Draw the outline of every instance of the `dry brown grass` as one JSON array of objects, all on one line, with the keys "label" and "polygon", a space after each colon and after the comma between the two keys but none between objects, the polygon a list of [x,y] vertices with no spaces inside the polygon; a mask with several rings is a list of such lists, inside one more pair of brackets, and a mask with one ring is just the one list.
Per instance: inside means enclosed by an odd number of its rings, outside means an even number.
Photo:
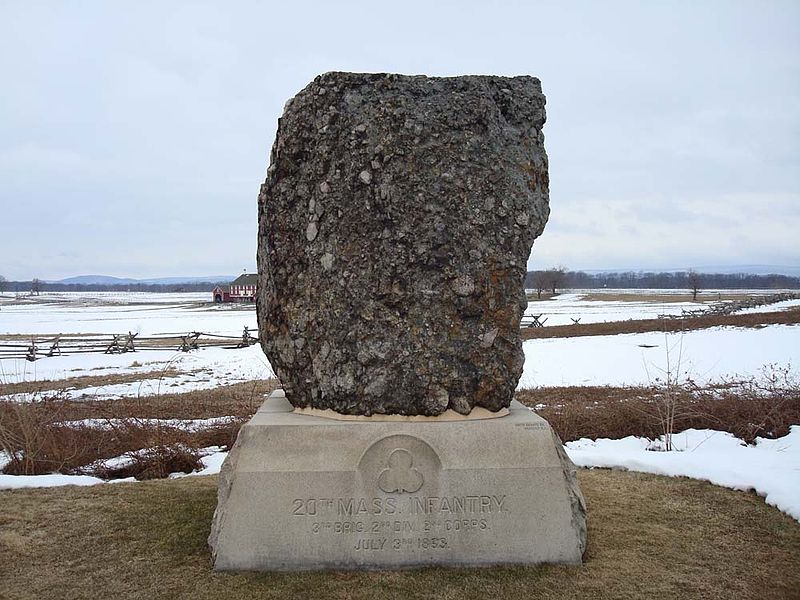
[{"label": "dry brown grass", "polygon": [[377,572],[318,572],[287,574],[224,574],[212,572],[206,542],[216,501],[216,477],[206,477],[82,488],[0,491],[0,597],[11,600],[101,598],[140,599],[176,598],[245,600],[250,598],[405,599],[467,600],[491,598],[591,599],[595,600],[653,598],[729,598],[761,600],[797,598],[800,587],[800,525],[753,494],[725,490],[703,482],[640,474],[597,470],[578,473],[589,509],[588,549],[583,567],[552,566],[461,569],[438,568]]},{"label": "dry brown grass", "polygon": [[[149,448],[205,448],[211,446],[231,447],[240,427],[258,408],[266,395],[278,386],[277,380],[256,380],[213,389],[150,397],[79,401],[43,397],[32,403],[0,402],[0,447],[15,451],[14,460],[4,468],[7,473],[36,474],[55,472],[94,474],[103,477],[127,477],[127,471],[111,472],[95,468],[97,461]],[[749,442],[756,437],[780,437],[788,433],[789,425],[800,423],[800,387],[784,373],[782,383],[780,369],[769,372],[773,378],[726,382],[703,388],[688,383],[671,389],[676,407],[675,431],[692,428],[728,431]],[[576,386],[528,389],[517,392],[516,399],[533,408],[548,420],[563,440],[605,437],[615,439],[630,435],[656,438],[664,432],[657,408],[665,393],[664,387],[592,387]],[[146,419],[204,419],[231,415],[235,420],[194,432],[187,432],[167,425],[147,423]],[[114,425],[105,429],[87,426],[64,426],[62,422],[95,419]]]},{"label": "dry brown grass", "polygon": [[532,339],[611,335],[650,332],[675,333],[721,326],[760,328],[764,326],[777,324],[792,325],[800,324],[800,307],[787,310],[768,313],[722,315],[712,315],[674,319],[647,319],[573,325],[548,326],[541,328],[521,328],[522,339]]},{"label": "dry brown grass", "polygon": [[97,332],[84,332],[80,333],[67,333],[63,334],[57,333],[39,333],[35,334],[25,333],[6,333],[0,334],[0,341],[29,342],[33,339],[40,340],[48,340],[60,335],[62,340],[67,340],[82,339],[91,336],[100,336],[105,335],[110,338],[110,335]]},{"label": "dry brown grass", "polygon": [[[110,400],[72,401],[58,395],[53,397],[41,396],[30,402],[20,403],[8,401],[0,402],[0,448],[8,453],[12,460],[3,469],[8,474],[83,473],[104,477],[151,476],[152,472],[166,477],[170,463],[179,466],[178,471],[185,471],[185,465],[199,462],[194,449],[216,446],[229,447],[234,443],[240,427],[257,409],[266,395],[278,385],[276,380],[257,380],[208,390],[201,390],[180,394]],[[201,419],[231,415],[234,420],[198,431],[188,432],[169,425],[147,423],[144,419]],[[151,455],[140,452],[132,455],[135,464],[131,469],[114,472],[95,466],[101,460],[152,448],[161,449]],[[64,422],[97,419],[108,426],[101,428]]]},{"label": "dry brown grass", "polygon": [[526,292],[527,301],[541,301],[550,300],[558,296],[558,294],[554,294],[548,291],[543,291],[540,297],[535,291],[531,292],[530,291]]},{"label": "dry brown grass", "polygon": [[[233,415],[242,416],[253,414],[263,400],[263,396],[277,388],[279,384],[276,379],[258,379],[212,388],[179,393],[165,393],[155,396],[150,396],[71,400],[63,399],[63,395],[56,393],[52,399],[59,401],[62,407],[63,420],[76,420],[88,418],[163,418],[194,419]],[[0,412],[6,403],[0,401]],[[39,398],[46,399],[48,395],[43,395]]]},{"label": "dry brown grass", "polygon": [[[119,478],[133,476],[139,478],[166,477],[172,472],[189,472],[200,467],[198,449],[213,446],[230,447],[234,443],[239,429],[246,419],[237,419],[198,431],[188,431],[162,424],[154,425],[134,419],[107,421],[108,427],[102,428],[83,425],[65,425],[57,419],[57,413],[32,415],[22,404],[13,414],[4,413],[0,427],[0,446],[12,459],[3,469],[4,473],[15,475],[34,475],[58,472],[66,474],[85,474],[108,478]],[[105,459],[123,456],[129,456],[133,464],[120,469],[108,469],[101,463]]]},{"label": "dry brown grass", "polygon": [[[660,386],[613,387],[609,386],[573,386],[569,387],[548,387],[519,390],[514,398],[532,408],[549,422],[564,442],[584,438],[606,438],[617,439],[628,436],[641,436],[653,439],[664,433],[658,407],[666,392],[665,388]],[[702,387],[687,384],[673,387],[669,390],[676,409],[675,433],[689,428],[727,431],[749,443],[757,436],[772,438],[788,435],[790,425],[800,423],[800,387],[790,380],[785,384],[753,378]]]}]

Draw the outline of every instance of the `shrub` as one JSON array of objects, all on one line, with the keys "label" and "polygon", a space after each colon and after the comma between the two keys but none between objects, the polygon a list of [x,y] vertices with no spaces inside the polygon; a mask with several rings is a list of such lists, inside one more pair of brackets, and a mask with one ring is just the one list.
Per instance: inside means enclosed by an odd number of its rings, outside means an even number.
[{"label": "shrub", "polygon": [[800,387],[790,368],[769,365],[756,377],[730,379],[701,387],[690,381],[680,384],[633,387],[585,387],[543,388],[520,390],[515,398],[533,408],[550,423],[564,441],[586,438],[608,438],[617,439],[628,436],[640,436],[654,439],[664,434],[664,407],[668,401],[672,414],[672,432],[691,428],[727,431],[749,443],[757,437],[775,438],[787,435],[792,424],[800,424]]},{"label": "shrub", "polygon": [[125,453],[126,460],[114,466],[106,466],[101,463],[90,469],[83,469],[82,472],[90,474],[106,479],[115,479],[131,477],[141,480],[166,478],[172,473],[189,473],[202,468],[201,456],[197,450],[184,444],[176,444],[172,445],[161,445]]},{"label": "shrub", "polygon": [[[175,427],[156,424],[137,418],[103,418],[94,423],[71,422],[64,418],[68,412],[68,403],[60,399],[38,398],[31,402],[0,402],[0,447],[11,459],[3,468],[4,473],[19,475],[34,475],[58,472],[66,474],[87,474],[107,478],[130,477],[145,478],[166,477],[171,472],[189,472],[201,466],[198,448],[210,446],[229,446],[234,442],[242,421],[236,420],[194,432],[188,432]],[[105,467],[104,460],[122,456],[128,457],[123,470]]]},{"label": "shrub", "polygon": [[85,428],[66,428],[59,425],[65,412],[66,403],[63,393],[48,397],[36,394],[24,401],[7,401],[0,403],[0,449],[8,455],[9,461],[2,471],[6,473],[30,475],[69,471],[72,467],[92,459],[98,446],[105,446],[104,435],[98,436],[96,431]]}]

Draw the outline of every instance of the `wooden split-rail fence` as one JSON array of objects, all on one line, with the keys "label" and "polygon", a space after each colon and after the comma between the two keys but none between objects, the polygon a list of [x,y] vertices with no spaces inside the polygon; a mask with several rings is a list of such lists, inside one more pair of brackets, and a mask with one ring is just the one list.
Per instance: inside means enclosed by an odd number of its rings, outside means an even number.
[{"label": "wooden split-rail fence", "polygon": [[671,315],[658,315],[658,319],[680,319],[690,317],[713,316],[721,316],[733,314],[741,310],[769,305],[784,301],[791,300],[800,299],[800,294],[796,293],[777,293],[764,296],[756,296],[740,300],[725,302],[721,301],[708,307],[691,310],[682,310],[680,315],[675,314]]},{"label": "wooden split-rail fence", "polygon": [[[800,293],[778,293],[769,295],[752,297],[741,300],[726,302],[721,301],[708,307],[691,310],[682,310],[680,314],[658,314],[658,319],[682,319],[694,317],[708,316],[729,315],[741,310],[768,305],[789,300],[800,299]],[[520,325],[521,328],[544,328],[547,320],[544,314],[530,315],[523,315]],[[580,325],[581,317],[569,317],[573,325]]]},{"label": "wooden split-rail fence", "polygon": [[548,318],[542,318],[544,314],[539,314],[537,315],[523,315],[520,323],[520,327],[537,328],[543,328]]},{"label": "wooden split-rail fence", "polygon": [[25,359],[31,361],[57,356],[90,353],[119,354],[144,351],[179,351],[186,352],[204,347],[219,347],[235,349],[248,347],[258,342],[258,338],[249,327],[244,327],[242,336],[231,336],[200,332],[156,334],[149,337],[140,337],[138,333],[89,335],[83,334],[58,334],[53,337],[32,337],[28,339],[20,337],[8,340],[0,341],[0,359],[11,358]]},{"label": "wooden split-rail fence", "polygon": [[[138,333],[114,334],[58,334],[52,337],[29,337],[16,336],[12,339],[0,340],[0,359],[11,358],[22,358],[33,361],[49,357],[87,353],[118,354],[143,351],[179,351],[186,352],[204,347],[244,348],[257,343],[259,338],[246,325],[241,336],[230,336],[201,332],[155,334],[149,337],[140,337]],[[729,315],[741,310],[800,298],[799,293],[779,293],[729,302],[721,302],[707,308],[694,310],[685,310],[679,315],[657,315],[660,319],[677,319],[714,315]],[[547,320],[543,314],[522,316],[520,327],[543,328]],[[580,318],[571,318],[575,325],[580,324]]]}]

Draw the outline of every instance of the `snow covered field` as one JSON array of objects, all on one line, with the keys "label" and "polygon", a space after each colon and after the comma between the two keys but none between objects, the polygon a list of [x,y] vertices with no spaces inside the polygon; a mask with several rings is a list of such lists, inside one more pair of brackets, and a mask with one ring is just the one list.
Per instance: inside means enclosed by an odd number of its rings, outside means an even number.
[{"label": "snow covered field", "polygon": [[[524,344],[526,361],[519,387],[578,385],[616,385],[649,383],[664,375],[669,358],[671,372],[701,382],[728,376],[756,374],[762,366],[773,363],[800,365],[800,327],[773,325],[762,329],[716,328],[677,334],[643,333],[608,336],[527,340]],[[0,310],[0,334],[99,333],[139,332],[142,336],[160,333],[181,333],[196,331],[225,335],[240,335],[244,327],[257,328],[254,308],[209,305],[206,294],[97,293],[43,294],[44,303],[10,305],[7,301]],[[173,349],[113,355],[99,353],[56,356],[31,363],[22,359],[0,359],[0,383],[52,380],[91,375],[142,374],[141,381],[67,390],[71,397],[135,396],[206,389],[226,384],[272,376],[272,369],[259,346],[236,350],[210,347],[184,354]],[[527,313],[547,315],[547,325],[571,322],[569,317],[580,318],[582,323],[647,318],[702,306],[685,302],[612,301],[582,300],[582,294],[570,293],[548,301],[531,302]],[[795,301],[773,305],[775,311],[795,305]],[[759,307],[760,312],[772,307]]]},{"label": "snow covered field", "polygon": [[[699,384],[727,377],[756,375],[767,364],[800,366],[800,326],[770,325],[759,329],[720,327],[677,334],[647,333],[526,340],[523,345],[526,360],[519,387],[583,385],[631,385],[652,383],[670,373],[673,380],[690,378]],[[577,465],[619,468],[703,479],[734,489],[754,489],[768,501],[800,521],[800,424],[780,440],[759,440],[755,446],[746,446],[727,433],[689,430],[676,438],[677,452],[653,452],[654,442],[639,438],[616,440],[580,440],[566,444],[569,455]],[[141,336],[194,331],[239,336],[244,327],[257,328],[254,308],[210,305],[207,294],[78,293],[72,294],[42,294],[43,302],[13,304],[8,297],[0,300],[0,334],[111,333],[139,332]],[[207,347],[184,354],[173,349],[113,355],[99,353],[56,356],[31,363],[20,359],[0,359],[0,384],[52,380],[52,390],[61,390],[57,381],[81,376],[141,375],[133,382],[68,389],[64,393],[75,399],[154,395],[212,388],[222,385],[273,376],[270,365],[258,345],[242,349]],[[584,323],[649,318],[703,307],[701,303],[603,300],[586,300],[579,292],[529,304],[527,314],[545,314],[547,325],[570,324],[573,317]],[[92,485],[103,481],[94,477],[54,475],[28,477],[0,475],[0,488],[67,484]],[[218,448],[207,448],[200,474],[216,473],[226,454]],[[799,301],[789,301],[748,311],[765,312],[798,306]],[[209,425],[200,420],[176,425],[188,429]],[[13,398],[24,402],[24,394]]]},{"label": "snow covered field", "polygon": [[[543,319],[547,319],[546,326],[561,325],[572,325],[572,318],[579,318],[582,324],[602,322],[624,321],[634,319],[654,319],[661,315],[680,315],[685,311],[707,309],[718,302],[714,297],[718,294],[723,295],[730,294],[730,291],[708,291],[703,294],[708,303],[681,300],[656,302],[646,298],[656,296],[666,297],[673,296],[686,296],[686,290],[584,290],[561,294],[549,300],[541,300],[529,302],[525,315],[543,315]],[[740,310],[736,314],[745,314],[774,312],[800,306],[800,300],[788,300],[779,303]],[[766,290],[753,290],[746,293],[758,296],[767,296],[774,292]],[[594,298],[626,296],[626,300],[612,299],[614,300],[585,299],[590,294]]]},{"label": "snow covered field", "polygon": [[[273,378],[273,372],[260,346],[254,345],[247,348],[229,349],[218,347],[208,347],[186,353],[173,350],[151,351],[111,355],[99,353],[66,355],[42,359],[32,363],[22,359],[0,359],[0,383],[13,383],[35,381],[53,381],[52,390],[61,392],[74,399],[100,399],[110,397],[134,397],[194,391],[258,379]],[[141,378],[134,382],[66,389],[56,382],[68,378],[87,376],[125,375],[126,374],[141,374]]]},{"label": "snow covered field", "polygon": [[655,383],[656,379],[665,380],[667,370],[673,382],[691,379],[697,383],[705,383],[727,377],[756,375],[768,364],[800,366],[800,326],[770,325],[760,329],[721,327],[669,334],[655,332],[571,338],[556,338],[528,340],[524,342],[525,364],[519,387],[586,385],[630,385]]},{"label": "snow covered field", "polygon": [[[44,294],[34,303],[12,304],[8,297],[0,305],[0,335],[27,334],[42,336],[60,333],[85,334],[95,333],[104,334],[138,333],[142,337],[158,334],[182,334],[194,331],[222,335],[241,336],[244,327],[257,330],[255,311],[252,306],[216,305],[209,303],[209,293],[172,294],[96,292]],[[211,346],[191,353],[179,353],[176,349],[150,350],[114,355],[98,353],[74,354],[42,359],[32,363],[22,359],[0,359],[0,383],[15,383],[25,381],[59,380],[73,377],[143,373],[141,381],[66,391],[72,397],[98,398],[112,396],[134,396],[212,388],[216,386],[272,376],[272,371],[263,353],[257,345],[249,348],[234,350]]]},{"label": "snow covered field", "polygon": [[[98,305],[117,304],[165,304],[188,303],[206,303],[211,301],[211,292],[182,292],[166,293],[150,292],[106,291],[86,291],[84,292],[43,292],[38,296],[21,298],[36,303],[62,303],[87,305],[94,304]],[[0,307],[4,302],[9,304],[17,299],[14,295],[7,293],[0,296]]]},{"label": "snow covered field", "polygon": [[[761,329],[715,328],[677,334],[645,333],[605,336],[526,340],[523,345],[526,359],[519,387],[586,385],[630,385],[655,383],[656,379],[664,380],[669,366],[672,378],[703,383],[727,377],[756,375],[767,364],[800,366],[800,326],[772,325]],[[134,382],[62,390],[55,382],[51,389],[59,390],[76,399],[121,396],[132,397],[191,391],[273,376],[270,365],[259,345],[247,348],[234,350],[212,347],[186,353],[170,351],[144,352],[117,355],[81,354],[43,359],[33,363],[23,360],[0,360],[0,381],[8,383],[64,379],[68,377],[141,373],[142,378]],[[163,371],[168,367],[175,371]]]},{"label": "snow covered field", "polygon": [[624,301],[616,300],[603,301],[583,299],[586,294],[582,293],[566,293],[557,296],[552,299],[529,302],[525,315],[542,315],[546,326],[561,325],[568,325],[573,323],[571,319],[578,318],[582,324],[601,322],[621,321],[633,319],[647,319],[656,318],[660,315],[680,315],[682,311],[697,310],[707,306],[701,303],[680,301],[672,302]]},{"label": "snow covered field", "polygon": [[34,334],[38,335],[91,333],[119,334],[128,332],[137,333],[142,337],[165,333],[200,331],[208,333],[240,335],[245,326],[256,329],[256,318],[254,308],[243,310],[241,305],[214,305],[209,303],[210,294],[98,293],[86,295],[77,293],[42,294],[35,303],[11,304],[7,298],[5,302],[0,301],[0,334]]}]

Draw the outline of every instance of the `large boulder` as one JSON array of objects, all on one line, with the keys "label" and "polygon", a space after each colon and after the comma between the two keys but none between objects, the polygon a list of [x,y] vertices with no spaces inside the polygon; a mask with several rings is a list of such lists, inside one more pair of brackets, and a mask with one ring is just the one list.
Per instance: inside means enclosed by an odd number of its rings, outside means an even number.
[{"label": "large boulder", "polygon": [[541,131],[545,120],[545,101],[538,78],[529,77],[468,76],[447,78],[334,72],[321,75],[287,103],[279,123],[266,180],[259,195],[258,288],[257,305],[261,344],[282,383],[289,401],[296,407],[330,409],[347,414],[439,415],[449,408],[466,415],[475,405],[494,411],[508,406],[524,365],[518,324],[526,304],[523,283],[532,242],[542,232],[548,217],[548,164]]}]

